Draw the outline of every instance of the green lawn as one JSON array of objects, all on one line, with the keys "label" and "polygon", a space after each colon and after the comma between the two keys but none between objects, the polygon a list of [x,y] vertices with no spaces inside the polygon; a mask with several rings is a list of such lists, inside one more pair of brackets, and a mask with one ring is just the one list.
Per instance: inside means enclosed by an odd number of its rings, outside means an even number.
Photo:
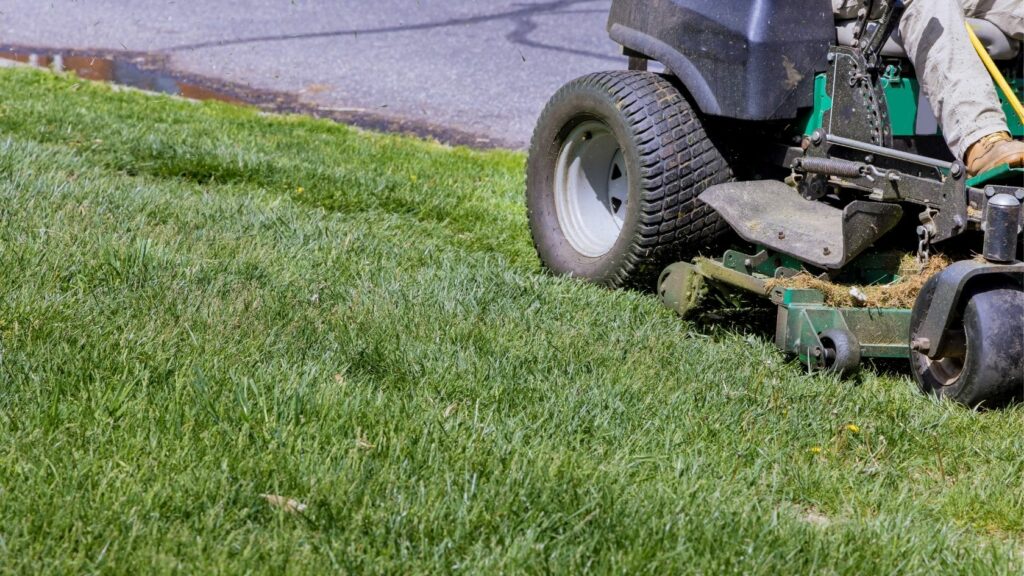
[{"label": "green lawn", "polygon": [[[977,413],[919,396],[905,374],[866,373],[858,385],[807,374],[759,333],[696,330],[644,294],[609,291],[543,274],[533,254],[525,222],[522,154],[451,149],[402,137],[368,134],[326,122],[137,94],[31,71],[6,70],[0,81],[0,572],[367,573],[509,572],[750,573],[1010,573],[1024,568],[1024,410]],[[270,505],[263,494],[282,495],[307,505],[301,514]]]}]

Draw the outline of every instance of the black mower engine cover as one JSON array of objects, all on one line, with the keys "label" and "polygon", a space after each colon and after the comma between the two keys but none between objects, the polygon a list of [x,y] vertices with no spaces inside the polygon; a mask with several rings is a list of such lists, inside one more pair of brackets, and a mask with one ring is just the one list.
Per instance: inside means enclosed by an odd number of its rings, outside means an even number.
[{"label": "black mower engine cover", "polygon": [[660,62],[684,84],[693,99],[705,114],[747,120],[795,119],[799,109],[812,106],[814,74],[826,71],[829,45],[835,42],[836,32],[830,0],[613,0],[608,26],[610,37],[628,50]]}]

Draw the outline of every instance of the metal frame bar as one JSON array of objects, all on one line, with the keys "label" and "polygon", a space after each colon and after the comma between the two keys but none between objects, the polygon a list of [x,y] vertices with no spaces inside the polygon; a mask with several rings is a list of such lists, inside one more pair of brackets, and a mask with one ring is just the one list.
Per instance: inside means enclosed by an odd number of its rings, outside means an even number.
[{"label": "metal frame bar", "polygon": [[834,145],[888,157],[944,170],[953,170],[954,163],[944,161],[877,145],[830,134],[825,134],[825,138],[828,143]]}]

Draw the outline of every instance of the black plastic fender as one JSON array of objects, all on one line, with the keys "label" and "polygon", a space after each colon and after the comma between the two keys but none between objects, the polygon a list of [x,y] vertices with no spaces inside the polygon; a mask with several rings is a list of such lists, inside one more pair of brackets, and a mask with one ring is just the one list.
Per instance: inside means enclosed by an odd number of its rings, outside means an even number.
[{"label": "black plastic fender", "polygon": [[814,75],[827,69],[828,46],[836,41],[836,31],[830,0],[613,0],[608,25],[610,37],[625,48],[660,62],[679,79],[703,113],[745,120],[795,119],[799,110],[812,105]]},{"label": "black plastic fender", "polygon": [[1005,275],[1018,279],[1024,289],[1024,263],[1019,262],[1011,264],[994,264],[972,260],[962,260],[954,263],[936,275],[937,281],[925,318],[918,332],[920,340],[917,345],[921,352],[932,358],[940,357],[944,350],[946,332],[958,308],[963,305],[962,298],[969,283],[983,276],[994,275]]}]

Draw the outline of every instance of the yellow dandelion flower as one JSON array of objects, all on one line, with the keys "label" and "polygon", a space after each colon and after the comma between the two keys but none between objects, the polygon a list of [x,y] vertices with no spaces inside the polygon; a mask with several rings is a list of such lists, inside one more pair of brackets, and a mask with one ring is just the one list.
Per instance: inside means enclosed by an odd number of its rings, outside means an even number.
[{"label": "yellow dandelion flower", "polygon": [[859,433],[860,431],[860,427],[855,424],[848,424],[846,427],[847,430],[853,433]]},{"label": "yellow dandelion flower", "polygon": [[813,454],[819,454],[822,452],[822,448],[819,446],[815,446],[809,449],[809,451]]}]

